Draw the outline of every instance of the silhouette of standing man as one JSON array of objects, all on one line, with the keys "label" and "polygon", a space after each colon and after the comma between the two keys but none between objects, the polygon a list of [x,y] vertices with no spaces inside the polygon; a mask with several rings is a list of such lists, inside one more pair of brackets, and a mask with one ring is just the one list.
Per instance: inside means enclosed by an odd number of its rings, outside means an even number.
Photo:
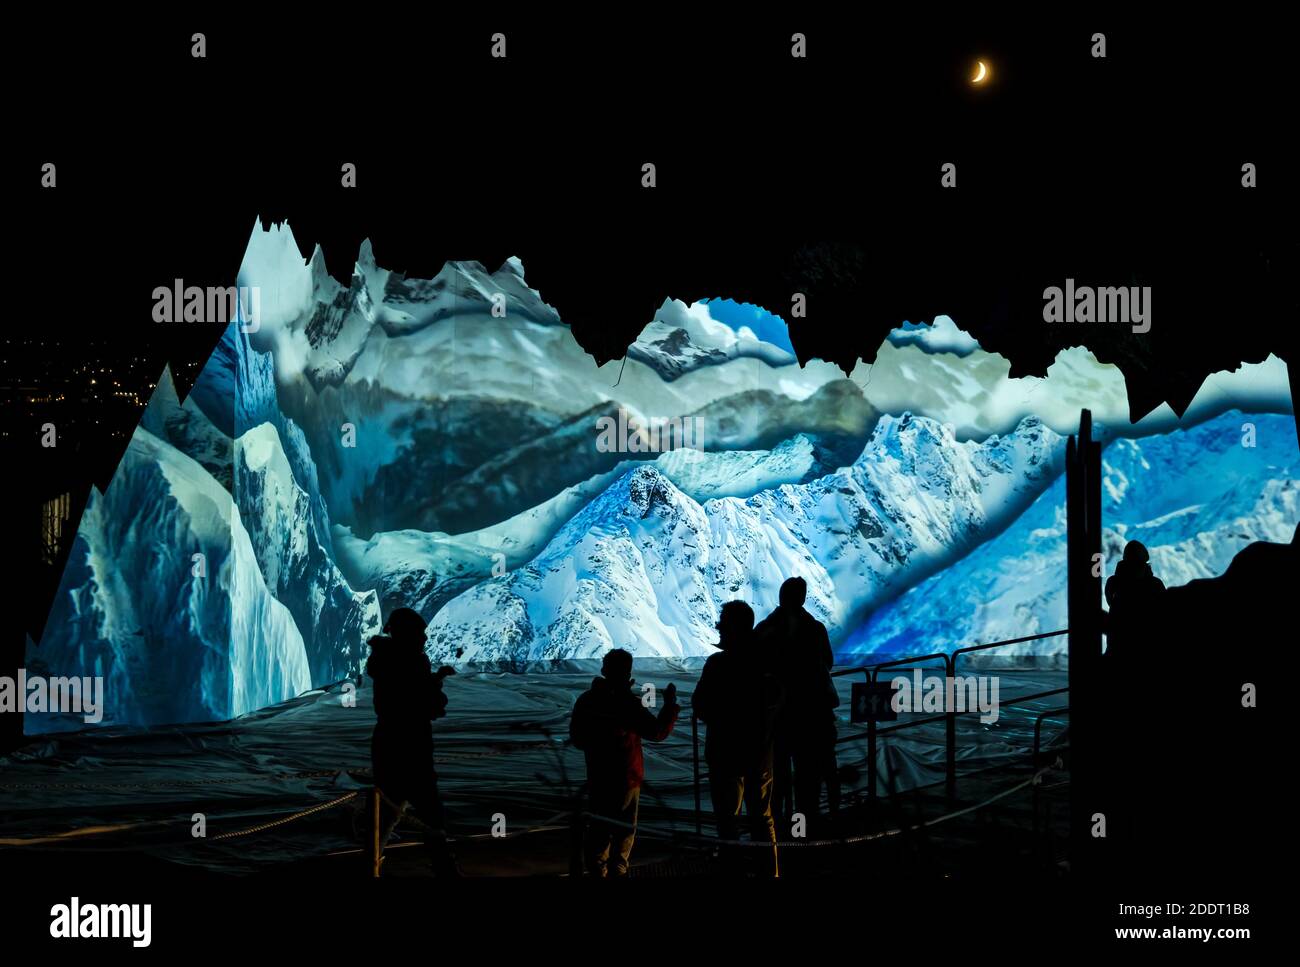
[{"label": "silhouette of standing man", "polygon": [[424,649],[426,623],[416,611],[401,607],[392,613],[382,635],[370,639],[371,654],[364,669],[374,683],[373,699],[377,722],[372,738],[372,763],[376,785],[383,795],[380,808],[381,828],[379,847],[381,853],[400,817],[402,804],[410,803],[426,829],[423,836],[434,874],[440,876],[461,875],[446,841],[443,811],[433,764],[432,720],[444,716],[448,700],[442,690],[442,679],[455,671],[446,665],[434,674]]},{"label": "silhouette of standing man", "polygon": [[708,657],[692,699],[693,709],[707,727],[705,753],[708,768],[710,792],[720,838],[725,841],[738,839],[737,819],[744,804],[752,843],[771,842],[771,851],[756,849],[763,875],[778,876],[775,828],[771,809],[774,727],[782,696],[781,684],[771,672],[768,656],[755,639],[753,610],[742,601],[724,603],[717,624],[720,651]]},{"label": "silhouette of standing man", "polygon": [[821,787],[826,783],[831,814],[838,813],[840,793],[835,747],[837,733],[834,710],[840,702],[830,676],[833,656],[826,627],[803,608],[808,588],[803,578],[793,577],[781,584],[778,607],[755,628],[755,634],[769,652],[785,691],[785,703],[777,722],[777,745],[776,778],[781,787],[777,794],[784,818],[790,791],[789,774],[792,759],[794,772],[794,805],[812,826],[819,822]]},{"label": "silhouette of standing man", "polygon": [[1122,559],[1105,585],[1105,597],[1110,609],[1107,625],[1107,641],[1106,660],[1109,678],[1114,682],[1140,673],[1140,667],[1150,655],[1144,655],[1140,641],[1151,634],[1151,611],[1159,594],[1165,590],[1164,582],[1155,577],[1149,563],[1149,553],[1144,544],[1135,540],[1126,544]]},{"label": "silhouette of standing man", "polygon": [[[679,713],[675,685],[669,684],[664,691],[664,704],[657,716],[651,713],[632,689],[632,655],[624,649],[613,649],[604,656],[601,676],[594,679],[590,689],[577,699],[571,716],[570,734],[573,745],[584,752],[587,768],[590,812],[594,814],[588,825],[583,857],[588,874],[599,878],[627,876],[635,837],[641,787],[644,780],[643,740],[660,742],[671,733]],[[593,817],[606,817],[622,824],[617,826]]]},{"label": "silhouette of standing man", "polygon": [[[1129,541],[1112,577],[1105,583],[1105,597],[1110,610],[1105,623],[1107,641],[1103,667],[1111,714],[1108,724],[1111,765],[1108,774],[1111,787],[1109,796],[1115,816],[1112,835],[1123,841],[1137,841],[1142,824],[1143,804],[1159,781],[1152,769],[1151,758],[1142,752],[1160,731],[1159,714],[1139,698],[1158,670],[1157,641],[1151,640],[1160,634],[1155,612],[1166,587],[1151,571],[1148,549],[1140,541]],[[1144,742],[1133,743],[1133,734],[1144,737]]]}]

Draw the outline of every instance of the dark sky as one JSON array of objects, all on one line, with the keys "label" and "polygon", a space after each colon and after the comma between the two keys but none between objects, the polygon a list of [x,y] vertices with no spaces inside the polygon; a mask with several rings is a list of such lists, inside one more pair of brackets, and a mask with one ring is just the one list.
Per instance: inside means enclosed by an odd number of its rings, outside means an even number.
[{"label": "dark sky", "polygon": [[[664,298],[735,297],[782,311],[792,289],[816,296],[792,334],[798,352],[851,364],[901,321],[946,312],[1024,372],[1041,372],[1063,345],[1081,341],[1126,369],[1136,418],[1165,399],[1181,409],[1207,372],[1293,349],[1296,169],[1284,107],[1295,99],[1283,33],[1266,25],[1197,21],[1152,25],[1101,13],[1031,19],[869,16],[863,20],[673,17],[654,8],[581,21],[413,14],[413,19],[314,16],[293,24],[199,15],[124,30],[107,18],[74,33],[54,30],[24,36],[24,56],[45,68],[13,106],[15,137],[5,162],[21,203],[8,224],[20,256],[17,314],[72,363],[85,339],[157,361],[204,358],[218,328],[154,325],[149,317],[155,285],[231,283],[255,218],[289,220],[305,255],[319,242],[335,277],[348,277],[361,239],[370,237],[381,265],[428,278],[449,258],[478,259],[493,269],[509,254],[523,258],[528,278],[600,358],[618,357]],[[1041,323],[1041,290],[1069,276],[1100,284],[1152,284],[1156,290],[1154,332],[1140,339],[1099,327],[1051,329]],[[965,82],[978,57],[993,65],[993,84],[978,91]],[[58,188],[39,188],[40,164],[58,163]],[[492,31],[507,33],[508,58],[488,57]],[[1256,163],[1261,187],[1242,190],[1240,165]],[[958,188],[939,188],[939,166],[957,164]],[[807,34],[808,59],[789,57],[793,31]],[[358,164],[358,188],[340,187],[342,162]],[[206,31],[208,57],[190,57],[192,31]],[[658,166],[657,188],[639,186],[645,160]],[[1092,34],[1106,33],[1107,58],[1091,57]]]}]

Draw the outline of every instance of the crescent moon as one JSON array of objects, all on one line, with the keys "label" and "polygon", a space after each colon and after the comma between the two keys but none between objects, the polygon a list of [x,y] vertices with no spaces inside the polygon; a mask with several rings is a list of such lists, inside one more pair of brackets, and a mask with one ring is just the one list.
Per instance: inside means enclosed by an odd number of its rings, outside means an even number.
[{"label": "crescent moon", "polygon": [[987,69],[985,64],[982,60],[978,62],[978,67],[977,74],[972,79],[972,83],[979,83],[983,81],[987,75]]}]

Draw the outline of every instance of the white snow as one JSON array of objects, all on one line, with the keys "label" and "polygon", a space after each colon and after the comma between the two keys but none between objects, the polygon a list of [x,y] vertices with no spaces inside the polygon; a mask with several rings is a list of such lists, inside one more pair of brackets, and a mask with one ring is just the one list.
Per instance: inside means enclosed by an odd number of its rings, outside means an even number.
[{"label": "white snow", "polygon": [[[92,493],[42,640],[29,656],[58,674],[88,674],[100,667],[106,676],[104,724],[177,722],[229,717],[292,697],[312,686],[304,643],[287,608],[268,591],[254,557],[249,537],[232,497],[201,465],[139,427],[107,491]],[[45,723],[33,717],[27,723],[28,732],[42,731]]]},{"label": "white snow", "polygon": [[905,588],[972,547],[1027,504],[1059,473],[1060,438],[1028,419],[1011,439],[961,445],[933,421],[909,416],[884,419],[856,464],[806,484],[783,484],[745,498],[725,497],[695,501],[650,464],[625,474],[567,523],[538,557],[505,577],[488,580],[450,601],[430,622],[430,653],[443,661],[464,647],[464,660],[596,657],[613,642],[647,655],[674,656],[706,653],[716,640],[711,629],[723,602],[740,597],[760,610],[773,608],[780,583],[795,573],[809,582],[809,606],[835,633],[847,628],[863,610]]}]

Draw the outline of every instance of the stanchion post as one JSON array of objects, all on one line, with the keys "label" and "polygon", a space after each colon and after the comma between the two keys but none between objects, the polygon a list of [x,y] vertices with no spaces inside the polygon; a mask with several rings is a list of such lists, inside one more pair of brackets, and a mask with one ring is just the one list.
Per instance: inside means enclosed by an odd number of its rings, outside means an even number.
[{"label": "stanchion post", "polygon": [[379,878],[382,859],[381,850],[381,793],[377,785],[373,791],[372,860],[372,878]]},{"label": "stanchion post", "polygon": [[691,721],[693,752],[694,813],[696,836],[702,835],[702,819],[699,750],[698,727],[698,717],[692,712]]},{"label": "stanchion post", "polygon": [[[877,724],[873,714],[867,720],[867,754],[866,758],[867,776],[867,794],[869,801],[874,801],[877,797],[877,768],[876,764],[877,746]],[[871,669],[866,674],[868,682],[874,684],[877,679],[877,669]]]},{"label": "stanchion post", "polygon": [[574,800],[571,825],[570,860],[570,876],[581,877],[584,871],[584,845],[586,821],[584,815],[585,798],[583,788],[580,786]]},{"label": "stanchion post", "polygon": [[877,796],[877,745],[876,722],[873,716],[867,723],[867,792],[869,800],[875,800]]},{"label": "stanchion post", "polygon": [[[956,711],[950,707],[947,711],[945,723],[946,752],[945,771],[945,782],[946,796],[950,805],[955,801],[956,795]],[[945,661],[947,678],[950,682],[955,676],[955,660],[949,656]]]}]

